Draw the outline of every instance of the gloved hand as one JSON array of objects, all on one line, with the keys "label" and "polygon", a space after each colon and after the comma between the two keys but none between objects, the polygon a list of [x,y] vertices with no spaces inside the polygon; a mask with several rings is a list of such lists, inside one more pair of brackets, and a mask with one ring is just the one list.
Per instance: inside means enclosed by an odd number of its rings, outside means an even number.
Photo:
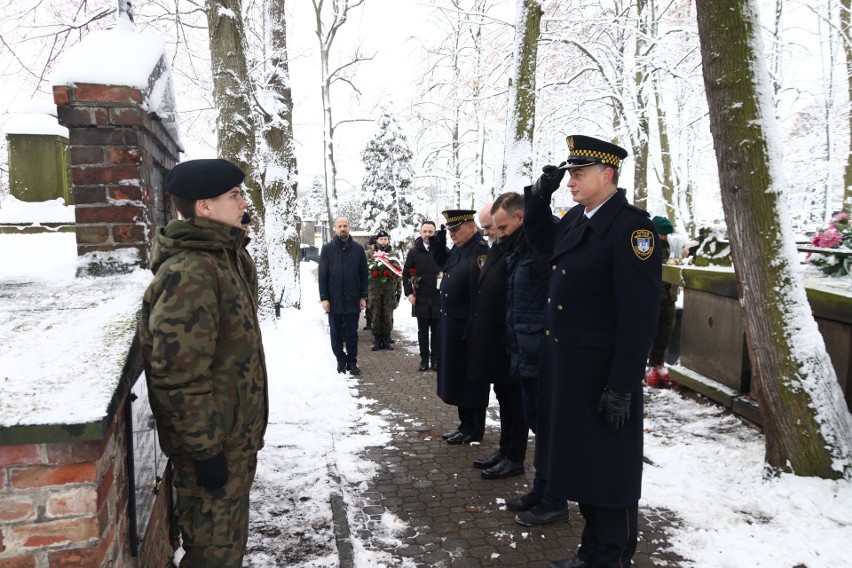
[{"label": "gloved hand", "polygon": [[446,249],[446,228],[442,223],[440,230],[436,231],[434,235],[430,237],[430,247],[435,246],[441,249]]},{"label": "gloved hand", "polygon": [[545,165],[542,169],[542,175],[534,182],[531,194],[549,201],[553,193],[557,191],[566,172],[562,167],[566,162],[563,161],[559,166],[549,165]]},{"label": "gloved hand", "polygon": [[214,457],[204,460],[195,460],[195,467],[198,484],[208,491],[212,491],[224,487],[229,478],[227,461],[224,452],[221,452]]},{"label": "gloved hand", "polygon": [[623,393],[606,388],[603,393],[600,399],[597,410],[598,414],[603,413],[608,432],[617,432],[622,429],[629,418],[630,414],[630,408],[632,393]]}]

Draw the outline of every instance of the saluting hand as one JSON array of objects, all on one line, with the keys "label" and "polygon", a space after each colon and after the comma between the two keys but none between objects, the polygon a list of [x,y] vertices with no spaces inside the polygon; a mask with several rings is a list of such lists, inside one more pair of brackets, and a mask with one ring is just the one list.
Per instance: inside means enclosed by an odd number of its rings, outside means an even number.
[{"label": "saluting hand", "polygon": [[446,249],[446,227],[442,224],[440,229],[430,238],[430,249],[432,246],[436,246],[442,249]]},{"label": "saluting hand", "polygon": [[532,189],[532,194],[538,197],[540,197],[549,201],[553,193],[557,191],[565,174],[566,170],[561,168],[567,163],[563,161],[559,166],[549,165],[545,165],[542,169],[542,174],[535,182]]},{"label": "saluting hand", "polygon": [[600,398],[597,410],[598,414],[603,414],[608,432],[617,432],[623,428],[630,416],[630,406],[632,397],[632,393],[623,393],[606,388]]}]

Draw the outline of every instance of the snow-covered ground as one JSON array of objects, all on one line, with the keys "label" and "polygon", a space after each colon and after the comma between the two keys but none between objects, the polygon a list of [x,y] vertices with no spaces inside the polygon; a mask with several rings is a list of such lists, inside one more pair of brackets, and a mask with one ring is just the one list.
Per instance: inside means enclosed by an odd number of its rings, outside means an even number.
[{"label": "snow-covered ground", "polygon": [[[786,474],[768,481],[763,478],[763,436],[716,405],[668,391],[648,391],[646,409],[646,455],[652,464],[646,465],[642,506],[670,510],[683,524],[672,528],[668,540],[674,552],[699,567],[852,567],[852,482],[800,478]],[[270,381],[270,422],[253,493],[252,528],[246,564],[254,568],[281,566],[284,557],[288,566],[337,566],[337,557],[332,530],[330,499],[336,492],[346,501],[364,491],[379,465],[362,458],[365,447],[382,447],[393,453],[393,430],[385,419],[389,411],[358,395],[358,380],[337,374],[329,348],[326,319],[319,306],[313,263],[302,263],[302,310],[286,309],[279,320],[264,323],[264,338]],[[74,263],[55,258],[69,234],[44,235],[0,235],[0,290],[7,299],[11,288],[24,278],[43,282],[46,291],[67,282]],[[357,541],[358,526],[351,526],[355,561],[358,567],[405,566],[407,561],[369,550]],[[414,341],[417,333],[407,305],[403,302],[397,312],[397,335]],[[0,347],[0,362],[3,377],[14,377],[26,362],[9,356],[7,344]],[[403,526],[398,518],[387,513],[380,528],[391,541]],[[38,342],[30,346],[30,356],[50,359],[57,343]],[[109,320],[101,308],[84,312],[86,329]],[[0,337],[14,337],[16,319],[0,318]],[[350,514],[349,523],[360,522]]]}]

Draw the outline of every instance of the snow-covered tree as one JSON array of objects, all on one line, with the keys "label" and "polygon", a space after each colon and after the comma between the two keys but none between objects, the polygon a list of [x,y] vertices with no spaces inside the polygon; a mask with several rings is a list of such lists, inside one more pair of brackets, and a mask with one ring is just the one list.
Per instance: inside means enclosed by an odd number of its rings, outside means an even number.
[{"label": "snow-covered tree", "polygon": [[542,12],[540,0],[517,0],[513,62],[513,69],[510,80],[503,181],[502,185],[505,189],[518,191],[533,181],[532,163],[535,122],[535,83],[537,50]]},{"label": "snow-covered tree", "polygon": [[416,213],[411,193],[414,174],[412,165],[413,155],[405,135],[396,119],[388,110],[384,110],[378,120],[376,133],[362,152],[362,160],[365,166],[365,171],[362,188],[364,200],[359,226],[373,234],[379,230],[386,230],[391,236],[391,242],[396,246],[405,241],[415,232],[421,218]]},{"label": "snow-covered tree", "polygon": [[755,389],[766,433],[766,462],[769,467],[799,475],[829,478],[852,477],[852,419],[808,302],[789,220],[781,145],[776,122],[772,90],[763,49],[757,0],[720,0],[696,3],[706,91],[725,216],[743,312],[750,360],[753,364]]}]

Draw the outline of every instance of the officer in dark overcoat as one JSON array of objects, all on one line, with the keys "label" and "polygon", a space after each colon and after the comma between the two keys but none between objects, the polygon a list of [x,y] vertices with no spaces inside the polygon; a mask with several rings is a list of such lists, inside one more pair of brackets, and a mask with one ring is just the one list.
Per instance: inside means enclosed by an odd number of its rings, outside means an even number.
[{"label": "officer in dark overcoat", "polygon": [[[656,331],[662,260],[654,228],[647,213],[629,204],[622,190],[617,189],[618,169],[627,152],[614,144],[586,136],[568,137],[569,157],[561,166],[545,166],[543,176],[525,190],[525,232],[529,245],[551,255],[551,270],[545,319],[545,340],[542,353],[537,441],[545,450],[537,453],[536,465],[545,471],[549,490],[576,501],[586,522],[577,557],[547,565],[554,568],[629,566],[637,544],[638,501],[641,493],[643,457],[643,400],[642,383],[646,359]],[[567,171],[569,176],[568,186],[576,205],[556,225],[551,222],[550,200]]]},{"label": "officer in dark overcoat", "polygon": [[[442,401],[458,407],[459,425],[455,430],[446,433],[442,436],[449,444],[462,444],[481,440],[484,434],[485,416],[489,394],[489,383],[474,382],[468,379],[468,331],[474,292],[479,273],[488,252],[488,246],[476,228],[474,220],[475,211],[470,210],[448,210],[443,212],[447,225],[435,234],[430,251],[436,265],[443,273],[440,285],[441,315],[438,331],[438,379],[437,392]],[[446,234],[448,230],[455,246],[449,251],[446,246]]]}]

